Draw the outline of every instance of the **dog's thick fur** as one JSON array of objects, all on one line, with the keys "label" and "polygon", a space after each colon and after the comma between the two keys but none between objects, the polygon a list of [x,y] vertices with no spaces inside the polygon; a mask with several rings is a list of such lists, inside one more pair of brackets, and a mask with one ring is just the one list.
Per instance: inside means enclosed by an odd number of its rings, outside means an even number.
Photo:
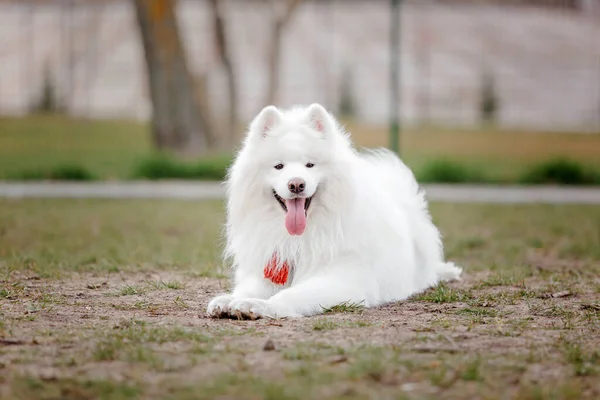
[{"label": "dog's thick fur", "polygon": [[[295,317],[316,315],[326,308],[345,302],[362,303],[366,308],[404,299],[444,280],[460,279],[461,269],[444,260],[440,235],[430,218],[426,201],[411,171],[392,152],[380,150],[359,154],[334,118],[319,104],[283,111],[271,106],[265,108],[251,123],[243,146],[229,172],[228,182],[226,257],[232,260],[236,272],[233,292],[216,297],[209,303],[207,313],[212,316],[265,317]],[[290,266],[290,276],[283,286],[265,278],[264,268],[274,257]],[[288,221],[285,208],[275,195],[285,204],[291,204],[295,197],[312,198],[306,216]],[[305,181],[305,190],[297,195],[287,186],[293,178]]]}]

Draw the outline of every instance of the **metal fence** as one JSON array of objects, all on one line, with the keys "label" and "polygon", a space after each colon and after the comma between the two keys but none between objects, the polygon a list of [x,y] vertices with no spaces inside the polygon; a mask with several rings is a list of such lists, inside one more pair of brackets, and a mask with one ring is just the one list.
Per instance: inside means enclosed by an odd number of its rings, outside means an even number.
[{"label": "metal fence", "polygon": [[[401,5],[400,110],[403,125],[425,123],[472,127],[489,118],[504,127],[600,131],[600,0],[405,1]],[[132,4],[127,0],[88,0],[0,1],[0,114],[24,115],[52,88],[61,105],[74,115],[95,118],[148,118],[151,111],[146,85],[144,60]],[[389,115],[390,21],[390,0],[306,0],[298,7],[283,37],[279,106],[319,101],[333,110],[352,114],[361,121],[372,124],[387,124]],[[225,21],[239,87],[240,119],[248,120],[263,106],[267,82],[267,45],[272,24],[272,8],[267,0],[225,0]],[[218,109],[225,107],[224,75],[215,47],[213,26],[207,2],[202,0],[179,0],[178,16],[191,70],[208,78],[211,100]]]}]

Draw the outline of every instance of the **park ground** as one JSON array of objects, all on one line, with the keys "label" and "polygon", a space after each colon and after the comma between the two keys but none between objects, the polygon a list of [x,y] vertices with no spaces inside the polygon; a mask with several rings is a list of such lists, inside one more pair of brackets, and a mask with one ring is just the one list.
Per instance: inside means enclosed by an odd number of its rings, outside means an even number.
[{"label": "park ground", "polygon": [[272,399],[327,398],[593,399],[600,397],[600,205],[538,205],[432,204],[433,217],[445,236],[447,257],[465,267],[464,280],[435,288],[408,300],[369,310],[353,304],[341,305],[320,316],[300,319],[243,321],[208,319],[203,312],[210,298],[228,287],[227,269],[222,266],[219,255],[223,210],[221,201],[126,200],[0,200],[0,398],[19,399],[173,398]]}]

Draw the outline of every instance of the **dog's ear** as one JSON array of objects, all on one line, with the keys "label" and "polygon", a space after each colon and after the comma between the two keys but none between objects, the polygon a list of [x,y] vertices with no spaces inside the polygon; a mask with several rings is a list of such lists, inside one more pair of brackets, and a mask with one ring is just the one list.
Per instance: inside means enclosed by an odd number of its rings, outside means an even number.
[{"label": "dog's ear", "polygon": [[258,138],[263,138],[267,136],[269,132],[279,125],[281,123],[282,117],[281,112],[274,106],[271,105],[264,108],[255,118],[251,124],[250,133]]},{"label": "dog's ear", "polygon": [[331,117],[324,107],[317,103],[312,103],[308,108],[308,113],[309,123],[312,129],[323,134],[327,134],[333,130],[333,122]]}]

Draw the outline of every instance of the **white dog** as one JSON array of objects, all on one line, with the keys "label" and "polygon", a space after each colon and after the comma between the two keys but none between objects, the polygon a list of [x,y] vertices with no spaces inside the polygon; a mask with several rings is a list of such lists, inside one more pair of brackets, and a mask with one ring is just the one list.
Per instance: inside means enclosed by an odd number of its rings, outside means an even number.
[{"label": "white dog", "polygon": [[360,154],[353,148],[349,138],[331,115],[319,103],[307,107],[281,111],[273,106],[266,107],[251,123],[243,146],[229,172],[226,233],[227,237],[226,256],[232,260],[235,271],[235,285],[232,293],[218,296],[209,303],[207,313],[213,317],[232,316],[249,318],[310,316],[343,302],[362,303],[366,308],[404,299],[444,280],[460,279],[461,269],[444,260],[440,234],[431,221],[426,202],[411,171],[392,152],[381,150]]}]

